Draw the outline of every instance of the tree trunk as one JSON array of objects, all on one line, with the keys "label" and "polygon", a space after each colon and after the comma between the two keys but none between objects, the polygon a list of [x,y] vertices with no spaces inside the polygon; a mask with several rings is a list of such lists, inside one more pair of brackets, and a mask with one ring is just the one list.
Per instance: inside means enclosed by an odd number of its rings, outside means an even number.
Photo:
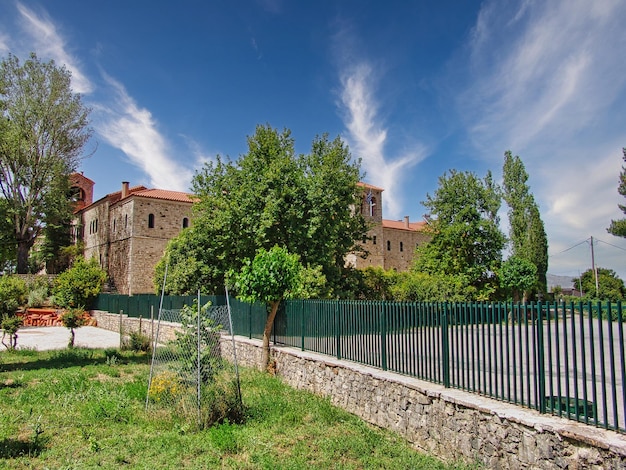
[{"label": "tree trunk", "polygon": [[18,240],[17,249],[17,274],[28,274],[28,265],[29,251],[33,244],[30,240]]},{"label": "tree trunk", "polygon": [[270,303],[270,310],[265,326],[263,335],[262,352],[262,365],[261,363],[262,370],[267,370],[270,363],[270,349],[269,345],[271,332],[276,314],[280,304],[280,301],[275,301]]}]

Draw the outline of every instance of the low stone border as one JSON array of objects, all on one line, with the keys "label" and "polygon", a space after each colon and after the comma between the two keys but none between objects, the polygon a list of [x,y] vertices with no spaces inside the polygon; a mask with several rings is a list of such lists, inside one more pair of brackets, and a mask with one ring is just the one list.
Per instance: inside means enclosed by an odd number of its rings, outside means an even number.
[{"label": "low stone border", "polygon": [[[273,346],[272,353],[277,375],[294,388],[306,390],[329,398],[332,403],[375,425],[397,431],[418,449],[445,460],[463,460],[467,462],[480,462],[488,468],[525,469],[626,469],[626,436],[613,432],[473,394],[331,357],[287,347]],[[238,362],[244,366],[258,367],[261,360],[261,341],[235,336],[235,344]],[[100,327],[118,331],[120,322],[119,315],[92,311]],[[138,330],[139,319],[122,316],[122,326],[128,331]],[[223,335],[221,347],[224,355],[232,356],[233,337]],[[149,334],[150,320],[141,320],[143,334]],[[177,325],[164,325],[174,334]]]}]

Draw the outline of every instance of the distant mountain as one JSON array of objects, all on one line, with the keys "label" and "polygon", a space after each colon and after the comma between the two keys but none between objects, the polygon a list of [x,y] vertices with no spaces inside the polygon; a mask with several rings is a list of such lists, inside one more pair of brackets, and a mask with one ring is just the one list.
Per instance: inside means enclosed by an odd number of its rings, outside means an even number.
[{"label": "distant mountain", "polygon": [[573,282],[574,276],[562,276],[550,274],[549,273],[546,275],[547,279],[547,286],[548,292],[551,292],[553,287],[558,286],[565,288],[573,288]]}]

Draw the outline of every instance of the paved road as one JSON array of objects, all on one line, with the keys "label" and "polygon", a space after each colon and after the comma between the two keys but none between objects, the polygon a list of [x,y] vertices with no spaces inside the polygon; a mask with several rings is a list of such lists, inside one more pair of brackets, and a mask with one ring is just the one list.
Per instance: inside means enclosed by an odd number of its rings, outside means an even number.
[{"label": "paved road", "polygon": [[[41,350],[63,349],[67,347],[70,336],[70,331],[64,327],[27,327],[19,329],[18,334],[17,348]],[[75,330],[75,347],[102,348],[119,347],[120,343],[120,338],[118,333],[91,326],[85,326]],[[0,343],[0,351],[6,350],[5,346]],[[8,338],[4,340],[8,343]]]}]

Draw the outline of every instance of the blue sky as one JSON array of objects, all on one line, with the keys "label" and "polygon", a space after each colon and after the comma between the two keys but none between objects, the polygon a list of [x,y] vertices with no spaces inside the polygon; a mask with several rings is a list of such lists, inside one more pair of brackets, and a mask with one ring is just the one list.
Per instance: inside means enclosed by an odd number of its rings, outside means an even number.
[{"label": "blue sky", "polygon": [[521,157],[530,176],[529,183],[539,205],[550,243],[550,274],[575,275],[591,266],[589,243],[579,243],[593,235],[599,242],[595,247],[596,265],[613,269],[626,279],[626,241],[605,233],[611,220],[622,216],[616,204],[626,202],[616,191],[626,137],[626,2],[618,0],[438,1],[295,1],[279,0],[203,1],[109,0],[105,2],[66,0],[47,2],[0,0],[0,57],[12,53],[23,59],[33,50],[44,60],[52,58],[72,71],[74,88],[92,109],[93,155],[82,163],[84,174],[94,180],[96,198],[119,189],[123,180],[165,189],[188,190],[193,172],[218,154],[235,158],[246,151],[246,139],[259,123],[292,130],[298,152],[308,152],[316,134],[340,135],[349,145],[353,156],[362,158],[365,181],[384,188],[385,218],[421,220],[425,210],[420,201],[436,190],[438,177],[450,169],[473,171],[482,176],[490,169],[500,181],[504,151],[509,150]]}]

